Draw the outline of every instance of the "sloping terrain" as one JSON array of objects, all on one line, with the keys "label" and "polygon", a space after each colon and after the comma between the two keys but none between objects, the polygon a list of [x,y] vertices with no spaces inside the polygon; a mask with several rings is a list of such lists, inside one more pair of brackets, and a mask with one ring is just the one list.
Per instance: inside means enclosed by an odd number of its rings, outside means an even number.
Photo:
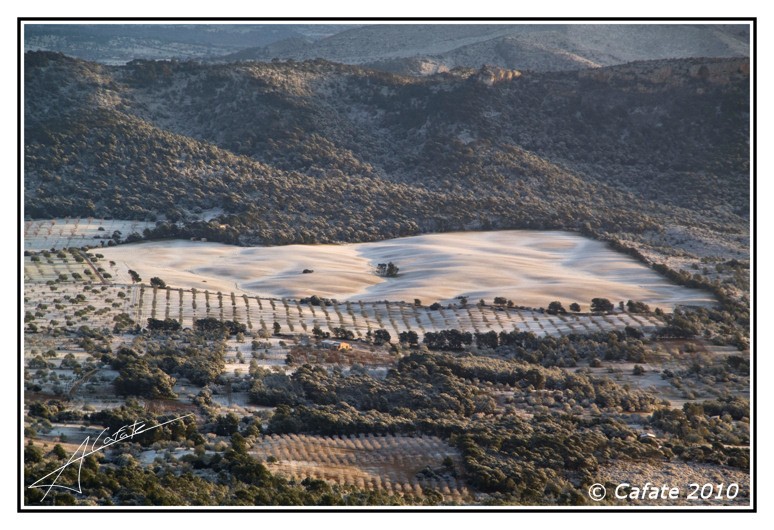
[{"label": "sloping terrain", "polygon": [[53,51],[84,59],[110,64],[123,64],[135,59],[196,59],[233,53],[248,47],[265,46],[284,40],[304,39],[310,42],[347,29],[347,25],[263,24],[114,24],[70,24],[24,23],[24,51]]},{"label": "sloping terrain", "polygon": [[124,64],[135,59],[192,59],[221,61],[290,59],[300,61],[320,58],[340,63],[366,65],[402,74],[423,75],[460,67],[479,68],[483,65],[538,71],[553,71],[622,64],[630,61],[695,57],[749,57],[750,38],[748,25],[718,24],[546,24],[524,23],[500,24],[297,24],[291,23],[219,24],[52,24],[30,23],[24,25],[24,51],[51,51],[106,64]]},{"label": "sloping terrain", "polygon": [[193,221],[203,211],[217,207],[226,212],[215,221],[187,225],[192,234],[230,242],[263,243],[362,241],[437,231],[488,228],[547,228],[636,233],[669,225],[699,226],[722,233],[746,231],[749,214],[748,60],[692,60],[638,63],[612,68],[553,74],[529,74],[488,68],[416,79],[324,62],[210,65],[192,63],[136,61],[124,67],[109,67],[45,53],[27,53],[25,76],[25,213],[31,217],[86,216]]},{"label": "sloping terrain", "polygon": [[750,184],[749,171],[749,61],[745,59],[692,59],[642,62],[570,72],[533,73],[487,67],[421,77],[408,77],[324,61],[216,64],[168,61],[135,61],[123,67],[111,67],[41,52],[25,56],[25,215],[29,218],[108,218],[155,223],[132,238],[196,238],[241,245],[277,245],[376,241],[434,232],[504,229],[545,229],[577,231],[612,243],[681,284],[711,290],[723,304],[740,302],[727,316],[748,329]]},{"label": "sloping terrain", "polygon": [[409,74],[427,74],[459,67],[478,68],[485,64],[504,68],[540,71],[575,70],[582,68],[617,65],[633,61],[693,57],[749,57],[749,28],[741,25],[693,24],[525,24],[495,25],[393,24],[356,27],[316,40],[289,40],[281,46],[271,45],[246,49],[226,56],[224,60],[261,60],[284,59],[303,60],[320,58],[348,64],[366,64],[393,72]]},{"label": "sloping terrain", "polygon": [[[713,299],[707,292],[676,286],[628,256],[612,251],[602,243],[564,232],[532,231],[497,231],[436,234],[361,244],[335,245],[291,245],[275,247],[237,247],[210,242],[162,241],[119,246],[100,250],[106,259],[138,272],[143,278],[160,277],[174,287],[222,290],[261,296],[302,299],[314,295],[342,300],[368,300],[413,301],[416,297],[427,302],[452,303],[459,296],[469,297],[471,304],[501,296],[530,307],[547,307],[552,300],[559,300],[567,306],[580,301],[584,307],[594,297],[603,296],[615,301],[635,300],[668,310],[677,305],[712,305]],[[401,268],[396,278],[384,278],[374,274],[377,264],[395,262]],[[315,271],[304,275],[304,269]]]}]

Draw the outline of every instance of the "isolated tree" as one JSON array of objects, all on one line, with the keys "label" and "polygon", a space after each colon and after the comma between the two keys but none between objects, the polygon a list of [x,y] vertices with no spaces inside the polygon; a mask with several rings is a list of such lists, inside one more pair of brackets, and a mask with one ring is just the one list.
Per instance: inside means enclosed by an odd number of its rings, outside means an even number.
[{"label": "isolated tree", "polygon": [[399,341],[404,344],[407,344],[411,346],[415,346],[418,345],[418,334],[414,331],[404,331],[399,333]]},{"label": "isolated tree", "polygon": [[591,310],[594,312],[608,312],[613,311],[614,307],[612,302],[605,298],[593,298],[591,302]]},{"label": "isolated tree", "polygon": [[547,312],[552,315],[562,314],[566,314],[566,311],[561,302],[557,301],[551,301],[548,306]]},{"label": "isolated tree", "polygon": [[386,263],[381,263],[377,265],[377,274],[381,276],[388,277],[395,277],[398,275],[399,269],[393,262]]},{"label": "isolated tree", "polygon": [[507,299],[504,297],[495,297],[493,303],[494,301],[494,305],[499,306],[503,306],[507,304]]},{"label": "isolated tree", "polygon": [[[354,333],[350,330],[343,327],[337,327],[332,330],[335,338],[340,339],[350,340],[354,339]],[[314,334],[314,329],[313,332]]]},{"label": "isolated tree", "polygon": [[273,324],[273,331],[274,335],[279,335],[281,331],[281,327],[279,323],[275,321]]},{"label": "isolated tree", "polygon": [[165,281],[158,277],[152,277],[150,280],[150,284],[152,287],[165,288],[166,288],[166,284]]},{"label": "isolated tree", "polygon": [[380,345],[385,343],[389,343],[391,339],[390,333],[383,329],[378,329],[374,331],[374,344]]},{"label": "isolated tree", "polygon": [[634,313],[642,313],[649,312],[650,310],[649,306],[642,302],[637,302],[630,300],[628,300],[626,305],[629,312]]},{"label": "isolated tree", "polygon": [[579,304],[574,302],[575,303],[570,304],[569,309],[574,312],[580,312],[581,310],[581,308]]},{"label": "isolated tree", "polygon": [[138,283],[142,281],[141,277],[139,275],[136,271],[130,269],[129,271],[128,269],[128,274],[129,274],[133,283]]}]

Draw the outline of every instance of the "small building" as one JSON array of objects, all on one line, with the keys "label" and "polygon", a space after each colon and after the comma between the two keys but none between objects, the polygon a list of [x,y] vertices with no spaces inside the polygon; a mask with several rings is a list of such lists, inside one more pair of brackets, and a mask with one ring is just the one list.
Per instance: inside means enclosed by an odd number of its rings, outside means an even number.
[{"label": "small building", "polygon": [[321,341],[320,346],[323,349],[335,350],[340,351],[347,351],[351,350],[351,345],[346,342],[335,340],[331,340],[328,339]]}]

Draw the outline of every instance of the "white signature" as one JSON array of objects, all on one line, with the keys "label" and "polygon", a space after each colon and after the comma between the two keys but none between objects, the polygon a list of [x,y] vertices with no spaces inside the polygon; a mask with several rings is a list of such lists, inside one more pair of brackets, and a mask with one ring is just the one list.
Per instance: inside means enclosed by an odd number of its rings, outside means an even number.
[{"label": "white signature", "polygon": [[[136,421],[129,425],[125,425],[118,429],[113,435],[104,437],[100,446],[96,445],[109,428],[104,428],[91,444],[89,435],[84,440],[70,457],[66,463],[33,483],[27,488],[35,488],[46,489],[41,501],[44,500],[53,487],[60,488],[81,494],[81,469],[85,458],[110,446],[148,431],[159,428],[165,425],[195,415],[191,413],[147,428],[144,422]],[[78,473],[77,488],[56,484],[59,478],[66,468],[78,462]],[[49,483],[45,484],[40,483],[53,476]]]}]

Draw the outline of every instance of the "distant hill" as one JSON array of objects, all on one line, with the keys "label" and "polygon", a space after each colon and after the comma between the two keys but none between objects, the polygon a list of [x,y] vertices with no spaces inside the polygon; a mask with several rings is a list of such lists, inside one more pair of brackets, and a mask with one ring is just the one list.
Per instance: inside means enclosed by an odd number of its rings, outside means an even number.
[{"label": "distant hill", "polygon": [[362,25],[314,24],[24,24],[24,51],[52,51],[105,64],[120,65],[135,59],[194,59],[227,62],[247,60],[270,61],[275,59],[300,61],[320,58],[340,63],[363,65],[401,74],[426,75],[459,67],[476,68],[486,65],[519,70],[556,71],[613,65],[640,60],[703,57],[749,57],[749,28],[743,25],[621,24],[517,24],[370,24]]},{"label": "distant hill", "polygon": [[[555,228],[615,233],[635,233],[676,225],[730,233],[746,232],[749,218],[749,68],[748,59],[694,59],[644,62],[575,72],[533,73],[487,67],[421,77],[407,77],[330,62],[211,64],[138,61],[116,68],[44,52],[25,54],[25,214],[32,217],[91,216],[180,221],[201,236],[236,243],[277,243],[372,240],[435,231],[489,228]],[[195,221],[213,207],[226,213],[207,223]]]},{"label": "distant hill", "polygon": [[267,46],[278,41],[300,39],[319,39],[351,27],[339,25],[269,24],[65,24],[31,24],[24,24],[24,51],[50,51],[61,52],[74,57],[110,64],[124,64],[135,59],[199,59],[232,53],[248,47]]},{"label": "distant hill", "polygon": [[506,68],[539,71],[571,70],[590,67],[607,66],[642,60],[700,57],[749,57],[749,32],[747,26],[721,25],[665,25],[611,24],[607,25],[579,24],[448,25],[407,24],[403,25],[370,25],[349,29],[318,40],[296,40],[292,45],[256,47],[225,55],[224,60],[321,59],[350,64],[363,64],[402,74],[427,74],[459,67],[478,67],[490,65]]}]

